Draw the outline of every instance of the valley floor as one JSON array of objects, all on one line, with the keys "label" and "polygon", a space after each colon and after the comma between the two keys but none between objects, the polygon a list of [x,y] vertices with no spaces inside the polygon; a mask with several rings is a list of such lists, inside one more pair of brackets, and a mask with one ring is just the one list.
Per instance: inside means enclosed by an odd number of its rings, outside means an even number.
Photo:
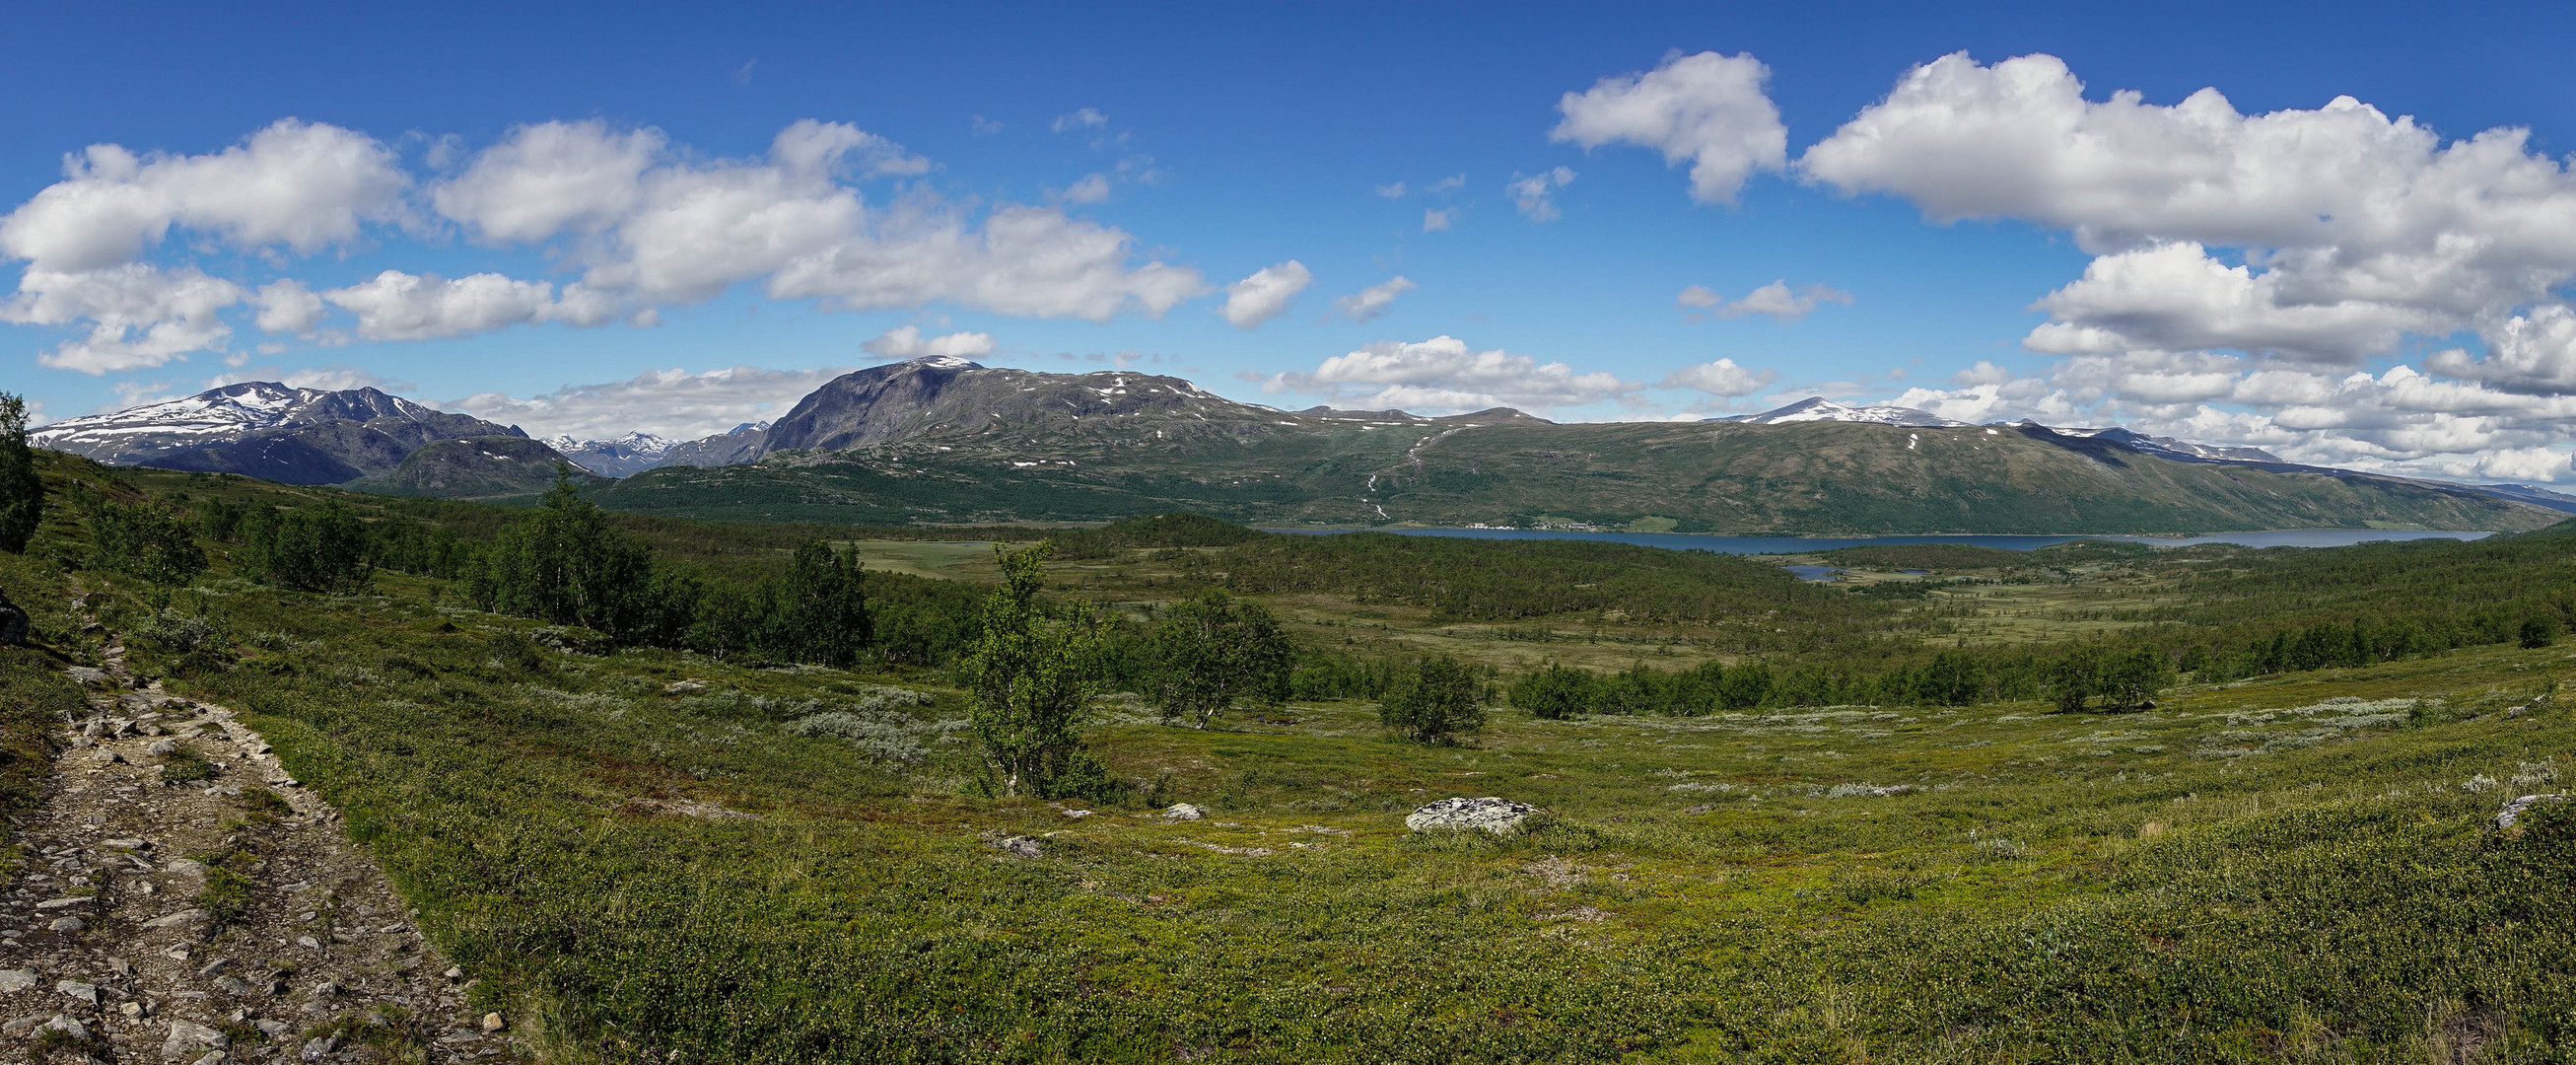
[{"label": "valley floor", "polygon": [[[2554,692],[2570,655],[2503,648],[2185,691],[2145,714],[2064,716],[2029,704],[1538,721],[1505,711],[1472,746],[1434,749],[1388,740],[1365,705],[1316,703],[1202,732],[1113,709],[1091,735],[1112,769],[1153,789],[1125,806],[990,800],[971,789],[959,698],[929,676],[747,669],[660,650],[507,658],[508,636],[542,631],[407,594],[302,598],[217,580],[201,592],[243,643],[231,670],[165,680],[169,693],[231,706],[346,823],[316,820],[298,798],[280,822],[349,837],[384,864],[401,899],[347,892],[351,925],[418,927],[478,984],[470,1014],[489,1005],[548,1061],[1632,1061],[2559,1060],[2569,1040],[2576,850],[2556,836],[2501,837],[2491,819],[2516,794],[2555,791],[2576,761],[2576,721]],[[1501,840],[1406,833],[1403,813],[1433,798],[1492,794],[1545,808],[1529,834]],[[463,1019],[433,960],[396,972],[401,937],[389,932],[345,986],[412,1006],[433,1034]],[[250,966],[308,965],[292,920],[231,954]],[[145,951],[137,987],[165,980],[161,1009],[186,1009],[177,990],[210,980]],[[49,983],[110,964],[36,935]],[[797,736],[795,723],[837,709],[871,723],[842,735]],[[34,872],[71,838],[33,826],[18,837]],[[310,978],[299,970],[275,1012],[302,1025]],[[873,711],[888,684],[931,694],[926,707]],[[192,827],[154,853],[219,845]],[[1205,807],[1204,821],[1166,820],[1170,801]],[[1008,836],[1040,840],[1035,856],[995,847]]]}]

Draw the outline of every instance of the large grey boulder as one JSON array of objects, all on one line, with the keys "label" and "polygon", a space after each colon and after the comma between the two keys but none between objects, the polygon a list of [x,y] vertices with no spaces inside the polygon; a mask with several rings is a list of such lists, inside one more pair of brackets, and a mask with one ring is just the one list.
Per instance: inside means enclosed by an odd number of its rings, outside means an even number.
[{"label": "large grey boulder", "polygon": [[1454,797],[1423,805],[1407,816],[1406,825],[1411,831],[1422,832],[1446,830],[1479,830],[1501,835],[1517,831],[1524,820],[1538,810],[1533,806],[1497,797],[1468,798]]},{"label": "large grey boulder", "polygon": [[2510,832],[2523,813],[2536,804],[2549,801],[2566,801],[2567,795],[2559,793],[2550,793],[2520,796],[2505,804],[2495,819],[2495,826],[2499,832]]}]

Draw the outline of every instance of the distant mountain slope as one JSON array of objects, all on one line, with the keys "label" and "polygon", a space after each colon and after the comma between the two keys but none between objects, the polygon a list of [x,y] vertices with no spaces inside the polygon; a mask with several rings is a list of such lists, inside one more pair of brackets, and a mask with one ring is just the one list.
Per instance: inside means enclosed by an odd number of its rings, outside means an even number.
[{"label": "distant mountain slope", "polygon": [[659,465],[701,467],[729,465],[752,461],[759,457],[766,445],[769,422],[743,423],[726,433],[673,445],[664,454]]},{"label": "distant mountain slope", "polygon": [[1287,411],[1224,400],[1177,378],[1132,373],[1044,374],[946,359],[894,364],[850,373],[820,389],[770,429],[765,457],[747,466],[645,471],[594,493],[611,508],[711,517],[893,523],[1111,519],[1182,509],[1249,523],[1379,524],[1633,527],[1711,532],[1918,533],[2168,533],[2339,526],[2523,529],[2549,524],[2555,513],[2457,486],[2251,460],[2212,458],[2126,432],[2061,433],[2039,426],[1890,425],[1886,408],[1799,405],[1808,416],[1755,421],[1556,424],[1507,411],[1434,419],[1396,412]]},{"label": "distant mountain slope", "polygon": [[2525,503],[2564,513],[2576,513],[2576,496],[2524,484],[2488,484],[2465,486],[2472,490],[2497,497]]},{"label": "distant mountain slope", "polygon": [[225,386],[182,399],[55,423],[30,431],[36,446],[77,454],[108,464],[236,473],[292,484],[334,484],[395,469],[412,451],[434,439],[480,436],[524,436],[515,428],[429,408],[372,388],[335,391],[295,388],[272,382],[247,382]]},{"label": "distant mountain slope", "polygon": [[[379,494],[502,501],[532,497],[543,493],[555,483],[558,464],[568,460],[548,444],[520,436],[482,436],[469,438],[433,441],[413,451],[394,470],[348,483],[349,489]],[[598,483],[602,480],[574,467],[577,483]]]},{"label": "distant mountain slope", "polygon": [[662,465],[665,456],[675,443],[655,435],[638,431],[615,439],[579,441],[561,435],[547,438],[542,442],[576,465],[592,473],[608,477],[620,477]]},{"label": "distant mountain slope", "polygon": [[1854,406],[1838,403],[1819,397],[1811,397],[1799,402],[1757,414],[1734,416],[1723,420],[1762,425],[1815,421],[1866,423],[1918,427],[1948,427],[1968,424],[1935,415],[1915,408],[1894,406]]}]

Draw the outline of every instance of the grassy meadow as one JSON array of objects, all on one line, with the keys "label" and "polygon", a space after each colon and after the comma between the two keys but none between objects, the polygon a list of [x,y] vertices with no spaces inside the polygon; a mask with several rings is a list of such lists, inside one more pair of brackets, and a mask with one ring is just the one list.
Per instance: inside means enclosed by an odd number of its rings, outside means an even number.
[{"label": "grassy meadow", "polygon": [[[435,937],[547,1060],[573,1062],[2290,1062],[2550,1062],[2576,1057],[2576,817],[2543,805],[2510,837],[2490,830],[2498,806],[2576,774],[2576,692],[2559,694],[2576,646],[2480,645],[2375,665],[2182,685],[2143,713],[2053,713],[2045,703],[1789,707],[1699,716],[1536,719],[1503,705],[1468,743],[1433,747],[1391,739],[1366,701],[1300,701],[1200,730],[1163,724],[1132,698],[1106,700],[1085,736],[1132,792],[1119,805],[990,798],[979,787],[964,698],[937,667],[781,667],[595,641],[461,606],[450,581],[383,571],[361,595],[309,595],[248,583],[222,564],[180,589],[65,566],[42,549],[0,559],[0,581],[62,657],[95,652],[60,605],[76,590],[103,592],[102,616],[172,688],[237,708],[348,820]],[[1762,628],[1833,627],[1849,645],[2037,641],[2059,624],[2168,629],[2191,567],[2274,566],[2269,553],[2154,555],[2081,549],[2052,556],[1950,559],[1920,595],[1769,583],[1750,569],[1638,561],[1717,606],[1706,621],[1662,583],[1638,583],[1629,599],[1680,604],[1651,619],[1604,604],[1508,619],[1392,584],[1247,593],[1278,608],[1301,644],[1355,655],[1450,650],[1505,672],[1548,660],[1605,669],[1737,659],[1753,652],[1736,601],[1775,601]],[[1054,565],[1054,586],[1132,614],[1197,583],[1224,548],[1111,548]],[[1544,808],[1512,838],[1412,835],[1403,814],[1448,795],[1500,795]],[[669,522],[635,531],[746,571],[776,562],[787,532]],[[937,541],[867,540],[871,568],[944,580],[989,580],[989,555]],[[67,693],[46,650],[0,650],[12,744]],[[223,652],[182,654],[151,635],[180,618],[214,626]],[[209,489],[177,475],[132,474],[122,484],[153,495]],[[1906,559],[1831,559],[1892,583]],[[1013,835],[1042,841],[1037,858],[995,847]],[[1204,821],[1165,820],[1176,801],[1204,807]],[[506,518],[460,508],[457,527]]]}]

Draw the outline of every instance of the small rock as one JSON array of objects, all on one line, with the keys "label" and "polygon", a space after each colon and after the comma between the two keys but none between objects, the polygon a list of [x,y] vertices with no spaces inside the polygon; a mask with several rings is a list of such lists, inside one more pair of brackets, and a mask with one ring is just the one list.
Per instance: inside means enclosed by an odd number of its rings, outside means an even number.
[{"label": "small rock", "polygon": [[130,977],[134,972],[134,968],[130,962],[120,957],[110,957],[107,961],[109,968],[118,975]]},{"label": "small rock", "polygon": [[210,916],[205,910],[191,908],[182,910],[144,922],[141,926],[148,929],[157,929],[202,922]]},{"label": "small rock", "polygon": [[1073,819],[1079,819],[1094,816],[1094,811],[1084,809],[1064,810],[1065,817]]},{"label": "small rock", "polygon": [[12,1037],[22,1037],[33,1031],[36,1027],[46,1022],[56,1014],[44,1012],[20,1016],[0,1025],[0,1034]]},{"label": "small rock", "polygon": [[1043,854],[1043,842],[1035,838],[1026,836],[1010,836],[993,844],[999,849],[1016,856],[1026,858],[1037,858]]},{"label": "small rock", "polygon": [[264,1033],[272,1038],[283,1036],[294,1030],[291,1025],[271,1019],[262,1019],[254,1022],[254,1026]]},{"label": "small rock", "polygon": [[297,940],[297,944],[307,949],[320,949],[321,945],[318,940],[310,936],[303,936]]},{"label": "small rock", "polygon": [[77,933],[87,930],[87,925],[81,918],[74,916],[66,916],[55,920],[48,925],[49,929],[58,933]]},{"label": "small rock", "polygon": [[454,981],[462,980],[466,973],[459,967],[451,967],[442,974],[447,980]]},{"label": "small rock", "polygon": [[121,1014],[130,1020],[141,1019],[147,1012],[146,1006],[141,1002],[129,1000],[120,1004],[118,1009]]},{"label": "small rock", "polygon": [[1162,816],[1168,821],[1191,821],[1200,820],[1205,817],[1205,813],[1201,808],[1185,803],[1171,805],[1162,812]]},{"label": "small rock", "polygon": [[64,1015],[56,1014],[35,1029],[37,1035],[49,1031],[62,1032],[74,1042],[85,1043],[90,1041],[92,1037],[88,1029],[79,1021]]},{"label": "small rock", "polygon": [[245,982],[231,975],[224,975],[214,980],[214,986],[225,993],[238,997],[245,997],[255,994],[254,989]]},{"label": "small rock", "polygon": [[65,909],[78,906],[93,901],[93,897],[85,896],[67,896],[43,900],[36,904],[36,909],[41,910]]},{"label": "small rock", "polygon": [[480,1026],[481,1030],[486,1033],[497,1033],[505,1030],[507,1026],[506,1022],[501,1014],[497,1012],[489,1012],[481,1019]]},{"label": "small rock", "polygon": [[171,861],[165,865],[164,871],[175,875],[196,877],[203,876],[206,871],[206,866],[192,859],[180,858]]},{"label": "small rock", "polygon": [[162,756],[174,753],[178,747],[177,741],[169,738],[162,738],[152,743],[146,747],[146,752],[151,755]]},{"label": "small rock", "polygon": [[29,989],[38,985],[38,978],[32,970],[23,969],[0,970],[0,993],[11,993]]},{"label": "small rock", "polygon": [[202,978],[211,977],[231,966],[235,961],[230,957],[219,957],[208,962],[198,968],[197,975]]},{"label": "small rock", "polygon": [[2527,711],[2528,707],[2524,706],[2514,706],[2506,708],[2503,712],[2503,716],[2508,719],[2517,718]]},{"label": "small rock", "polygon": [[71,980],[61,980],[55,986],[59,992],[76,1001],[93,1006],[98,1004],[99,994],[96,986],[86,982]]},{"label": "small rock", "polygon": [[304,1061],[320,1061],[335,1052],[339,1046],[339,1038],[331,1036],[312,1038],[304,1043],[299,1052],[299,1058]]},{"label": "small rock", "polygon": [[192,1065],[236,1065],[236,1060],[223,1051],[212,1051],[196,1060]]},{"label": "small rock", "polygon": [[177,1060],[201,1047],[222,1048],[229,1045],[229,1037],[219,1030],[204,1025],[182,1020],[172,1020],[170,1024],[168,1035],[161,1049],[163,1060]]},{"label": "small rock", "polygon": [[311,992],[315,997],[329,997],[339,995],[342,989],[334,982],[326,981],[315,986]]},{"label": "small rock", "polygon": [[687,680],[680,680],[667,685],[662,691],[667,695],[685,695],[705,691],[708,687],[704,684]]},{"label": "small rock", "polygon": [[2535,804],[2547,801],[2564,801],[2568,798],[2563,792],[2520,796],[2505,804],[2495,819],[2495,826],[2499,832],[2510,832],[2522,814]]},{"label": "small rock", "polygon": [[1527,817],[1538,810],[1533,806],[1496,797],[1471,798],[1453,797],[1424,805],[1407,816],[1405,822],[1410,831],[1421,832],[1440,830],[1481,830],[1500,835],[1515,832]]}]

